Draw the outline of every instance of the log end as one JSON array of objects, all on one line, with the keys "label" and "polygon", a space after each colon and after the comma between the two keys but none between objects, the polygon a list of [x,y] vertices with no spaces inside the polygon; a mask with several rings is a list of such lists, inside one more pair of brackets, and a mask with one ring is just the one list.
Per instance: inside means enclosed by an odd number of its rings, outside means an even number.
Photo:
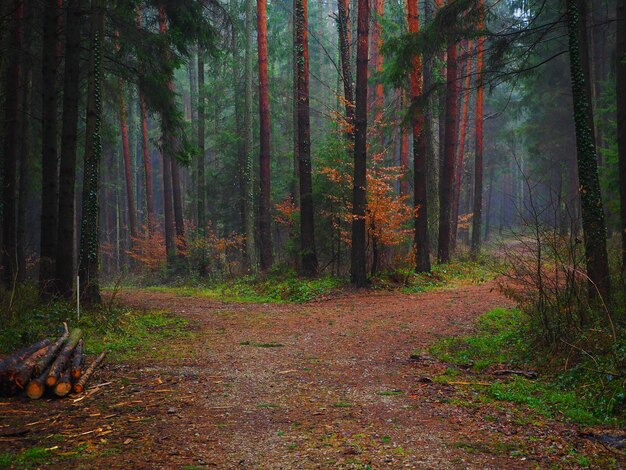
[{"label": "log end", "polygon": [[46,379],[46,385],[49,387],[53,387],[55,386],[57,382],[57,378],[54,376],[48,376]]},{"label": "log end", "polygon": [[72,388],[70,382],[64,382],[66,381],[62,382],[58,382],[55,386],[54,391],[57,396],[62,397],[68,395]]},{"label": "log end", "polygon": [[74,385],[73,389],[74,393],[80,394],[81,393],[84,391],[84,386],[78,383]]},{"label": "log end", "polygon": [[29,398],[34,399],[38,399],[42,397],[45,390],[45,386],[41,381],[37,380],[31,380],[28,384],[26,388],[26,393]]}]

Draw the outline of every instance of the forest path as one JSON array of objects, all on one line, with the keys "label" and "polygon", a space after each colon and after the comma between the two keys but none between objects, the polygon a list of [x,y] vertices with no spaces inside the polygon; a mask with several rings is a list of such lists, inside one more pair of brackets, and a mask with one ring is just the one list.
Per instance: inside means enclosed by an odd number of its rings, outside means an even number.
[{"label": "forest path", "polygon": [[[144,431],[150,438],[144,439],[140,452],[127,454],[123,458],[146,466],[209,465],[224,468],[369,468],[460,468],[506,468],[527,467],[530,462],[501,449],[518,448],[506,442],[518,433],[510,422],[499,423],[482,411],[454,405],[447,398],[450,386],[425,383],[429,374],[442,371],[427,361],[410,361],[412,350],[427,348],[436,338],[471,332],[475,318],[493,308],[511,304],[495,290],[493,283],[405,295],[397,292],[352,292],[331,300],[298,305],[230,303],[163,293],[129,290],[118,293],[118,301],[133,307],[171,311],[191,319],[197,330],[191,346],[194,352],[184,359],[174,357],[139,372],[144,380],[156,380],[175,392],[161,406],[165,413]],[[545,440],[545,429],[537,431]],[[504,412],[501,419],[511,421]]]}]

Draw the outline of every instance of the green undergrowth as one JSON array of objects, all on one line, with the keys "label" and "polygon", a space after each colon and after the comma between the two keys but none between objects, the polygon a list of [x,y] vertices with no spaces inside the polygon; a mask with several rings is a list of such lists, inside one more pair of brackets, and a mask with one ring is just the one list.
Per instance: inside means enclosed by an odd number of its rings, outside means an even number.
[{"label": "green undergrowth", "polygon": [[[170,313],[157,311],[143,312],[107,305],[82,311],[78,320],[75,305],[65,302],[40,303],[35,288],[31,286],[26,286],[17,291],[11,310],[5,310],[9,313],[0,318],[0,353],[9,353],[23,346],[37,341],[45,337],[53,338],[62,332],[62,323],[66,322],[69,328],[80,327],[83,331],[86,354],[99,354],[104,348],[109,351],[109,360],[130,360],[142,357],[159,357],[170,352],[171,339],[184,337],[192,335],[189,323],[186,319]],[[0,294],[0,304],[6,300],[4,294]]]},{"label": "green undergrowth", "polygon": [[[434,378],[434,381],[446,383],[463,382],[471,386],[472,394],[464,393],[460,387],[456,403],[471,406],[487,402],[508,402],[519,405],[541,417],[560,418],[583,425],[626,425],[625,379],[619,363],[626,357],[626,341],[624,337],[614,345],[613,350],[602,356],[592,356],[576,351],[545,351],[531,346],[526,329],[525,317],[519,310],[495,309],[480,317],[474,335],[441,339],[431,347],[430,353],[437,358],[450,364],[445,372]],[[533,379],[520,375],[497,375],[492,373],[499,369],[535,371],[539,378]]]},{"label": "green undergrowth", "polygon": [[414,293],[425,292],[439,288],[452,288],[483,283],[493,279],[496,272],[493,266],[486,260],[482,259],[477,261],[463,260],[455,260],[445,264],[434,264],[430,273],[415,274],[411,269],[405,269],[382,273],[373,280],[373,287],[390,289],[399,288],[406,293]]},{"label": "green undergrowth", "polygon": [[170,293],[181,296],[204,297],[218,300],[239,302],[262,303],[301,303],[321,299],[330,294],[335,290],[345,285],[344,281],[336,277],[324,276],[308,279],[298,277],[292,272],[280,273],[276,272],[263,276],[250,275],[231,280],[212,283],[207,285],[184,286],[154,286],[146,288],[153,291]]}]

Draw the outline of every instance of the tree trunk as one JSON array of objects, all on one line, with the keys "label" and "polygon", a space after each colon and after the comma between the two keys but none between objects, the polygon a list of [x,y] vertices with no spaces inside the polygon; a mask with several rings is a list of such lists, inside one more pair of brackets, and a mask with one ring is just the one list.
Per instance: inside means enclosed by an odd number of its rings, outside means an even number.
[{"label": "tree trunk", "polygon": [[268,55],[266,8],[266,0],[257,0],[257,29],[259,88],[260,145],[260,156],[259,160],[260,168],[259,226],[260,266],[262,271],[266,271],[271,268],[273,261],[273,252],[271,230],[270,199],[271,190],[270,179],[270,124],[269,101]]},{"label": "tree trunk", "polygon": [[[176,253],[174,212],[173,203],[172,164],[172,156],[170,155],[173,150],[173,139],[171,127],[168,116],[161,114],[161,126],[162,136],[161,140],[162,150],[162,171],[163,185],[165,238],[168,266],[171,267]],[[166,18],[163,6],[159,6],[159,30],[161,34],[165,34],[167,30]],[[169,55],[166,48],[164,51],[165,60],[169,60]],[[174,86],[170,79],[168,87]]]},{"label": "tree trunk", "polygon": [[340,46],[341,72],[344,92],[345,110],[345,117],[347,125],[347,134],[350,140],[354,140],[354,92],[352,78],[351,56],[350,47],[350,29],[349,10],[350,4],[349,0],[338,0],[338,30]]},{"label": "tree trunk", "polygon": [[59,219],[57,236],[58,240],[56,256],[56,293],[67,299],[72,298],[74,273],[75,265],[74,260],[75,240],[74,235],[75,201],[76,157],[78,133],[77,132],[80,91],[80,68],[82,12],[81,0],[68,0],[67,11],[65,61],[63,100],[63,111],[61,145],[58,213]]},{"label": "tree trunk", "polygon": [[448,263],[450,259],[451,224],[451,207],[454,173],[455,154],[457,139],[458,101],[459,84],[457,78],[457,46],[453,39],[449,39],[447,50],[447,72],[446,77],[447,81],[446,94],[444,150],[444,159],[440,184],[440,207],[438,249],[438,263]]},{"label": "tree trunk", "polygon": [[586,25],[586,2],[582,0],[567,0],[567,17],[570,59],[570,67],[576,134],[577,154],[581,201],[581,211],[583,226],[587,274],[590,280],[589,295],[596,298],[598,294],[606,299],[610,296],[610,286],[608,260],[606,246],[606,227],[598,173],[591,99],[589,73],[589,61]]},{"label": "tree trunk", "polygon": [[307,0],[296,0],[296,12],[295,19],[297,62],[297,106],[298,156],[299,185],[300,189],[300,236],[301,266],[302,274],[313,277],[317,272],[318,265],[315,247],[314,230],[314,216],[312,186],[310,147],[309,83],[308,21]]},{"label": "tree trunk", "polygon": [[367,137],[368,67],[368,44],[370,11],[368,0],[358,0],[357,54],[356,87],[354,166],[353,193],[353,205],[351,268],[351,282],[358,287],[365,287],[367,283],[366,260],[366,184]]},{"label": "tree trunk", "polygon": [[44,7],[43,34],[42,69],[43,80],[42,93],[42,193],[41,232],[39,286],[41,295],[46,298],[53,293],[56,256],[58,193],[57,117],[58,47],[58,20],[59,10],[57,0],[45,0]]},{"label": "tree trunk", "polygon": [[[475,115],[475,152],[474,175],[474,194],[472,224],[472,234],[471,249],[473,258],[480,254],[481,244],[482,210],[483,180],[483,107],[484,93],[483,70],[484,38],[479,37],[477,41],[476,74],[477,72]],[[484,24],[482,13],[479,20],[478,28],[483,30]],[[482,0],[479,0],[479,8],[483,6]]]},{"label": "tree trunk", "polygon": [[0,173],[2,177],[2,190],[0,204],[2,208],[2,247],[2,280],[7,289],[11,290],[18,271],[17,257],[16,176],[19,144],[18,140],[20,76],[20,49],[22,48],[24,0],[15,0],[12,5],[13,16],[11,20],[11,40],[9,54],[9,60],[5,85],[5,127],[2,166]]},{"label": "tree trunk", "polygon": [[[416,264],[415,268],[416,272],[430,272],[431,268],[430,261],[430,244],[428,228],[428,221],[426,175],[426,148],[424,136],[424,116],[423,109],[417,109],[417,104],[422,96],[423,88],[422,65],[420,56],[415,56],[413,60],[413,66],[410,76],[410,83],[412,103],[414,110],[411,120],[413,133],[414,167],[414,202],[415,214],[414,227],[415,231],[414,238]],[[409,33],[419,33],[418,0],[408,0],[407,5]]]},{"label": "tree trunk", "polygon": [[254,54],[253,50],[254,32],[254,0],[246,0],[245,39],[244,76],[245,83],[244,98],[244,151],[245,155],[244,176],[244,188],[245,194],[244,209],[246,244],[246,254],[249,266],[254,269],[257,265],[257,252],[255,240],[255,186],[253,156],[253,64]]},{"label": "tree trunk", "polygon": [[137,228],[135,202],[133,187],[133,175],[130,151],[129,143],[127,117],[127,111],[125,93],[125,88],[122,80],[120,78],[118,81],[120,97],[120,122],[122,141],[122,146],[124,162],[127,203],[129,227],[131,240],[130,245],[132,245],[132,239],[137,236]]},{"label": "tree trunk", "polygon": [[101,141],[102,95],[102,66],[104,31],[104,13],[101,4],[101,0],[94,0],[92,4],[91,38],[87,98],[87,113],[85,133],[86,137],[85,146],[81,231],[79,272],[81,288],[81,300],[88,304],[100,303],[99,274],[99,204],[98,200],[99,188],[99,170],[102,150]]},{"label": "tree trunk", "polygon": [[205,156],[206,152],[205,143],[205,92],[204,59],[203,52],[198,48],[197,69],[198,97],[198,123],[197,123],[199,155],[196,164],[197,202],[196,207],[198,227],[202,234],[206,228],[205,197],[206,199],[205,180]]},{"label": "tree trunk", "polygon": [[[156,221],[155,212],[153,182],[153,174],[152,163],[149,152],[148,133],[147,114],[144,93],[140,85],[139,90],[139,95],[140,113],[142,140],[142,157],[144,169],[146,206],[147,214],[147,227],[150,232],[154,230]],[[137,28],[141,30],[142,21],[141,10],[139,6],[137,8]]]},{"label": "tree trunk", "polygon": [[619,172],[620,200],[620,209],[622,248],[621,267],[622,273],[626,272],[626,0],[618,0],[616,17],[618,22],[616,25],[617,34],[616,53],[616,85],[617,129]]},{"label": "tree trunk", "polygon": [[103,361],[107,353],[106,350],[101,353],[87,369],[75,385],[73,389],[75,393],[82,393],[84,390],[86,385],[93,374],[97,368]]},{"label": "tree trunk", "polygon": [[461,186],[464,160],[465,142],[467,130],[467,120],[469,108],[470,88],[471,83],[472,53],[472,39],[467,41],[465,64],[465,84],[463,92],[463,104],[461,117],[459,146],[457,151],[454,184],[453,204],[452,213],[452,250],[456,248],[458,225]]},{"label": "tree trunk", "polygon": [[[409,191],[408,171],[409,161],[408,155],[409,147],[409,133],[407,127],[402,123],[400,123],[400,162],[403,172],[400,183],[400,195],[408,195]],[[405,109],[406,101],[406,92],[403,88],[401,91],[401,109]]]}]

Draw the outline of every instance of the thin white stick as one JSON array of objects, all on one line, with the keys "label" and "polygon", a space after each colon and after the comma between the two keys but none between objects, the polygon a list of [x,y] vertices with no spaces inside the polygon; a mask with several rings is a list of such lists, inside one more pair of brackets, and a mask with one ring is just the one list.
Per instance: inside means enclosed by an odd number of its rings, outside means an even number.
[{"label": "thin white stick", "polygon": [[81,320],[80,319],[80,278],[81,277],[77,276],[76,299],[77,311],[77,321]]}]

